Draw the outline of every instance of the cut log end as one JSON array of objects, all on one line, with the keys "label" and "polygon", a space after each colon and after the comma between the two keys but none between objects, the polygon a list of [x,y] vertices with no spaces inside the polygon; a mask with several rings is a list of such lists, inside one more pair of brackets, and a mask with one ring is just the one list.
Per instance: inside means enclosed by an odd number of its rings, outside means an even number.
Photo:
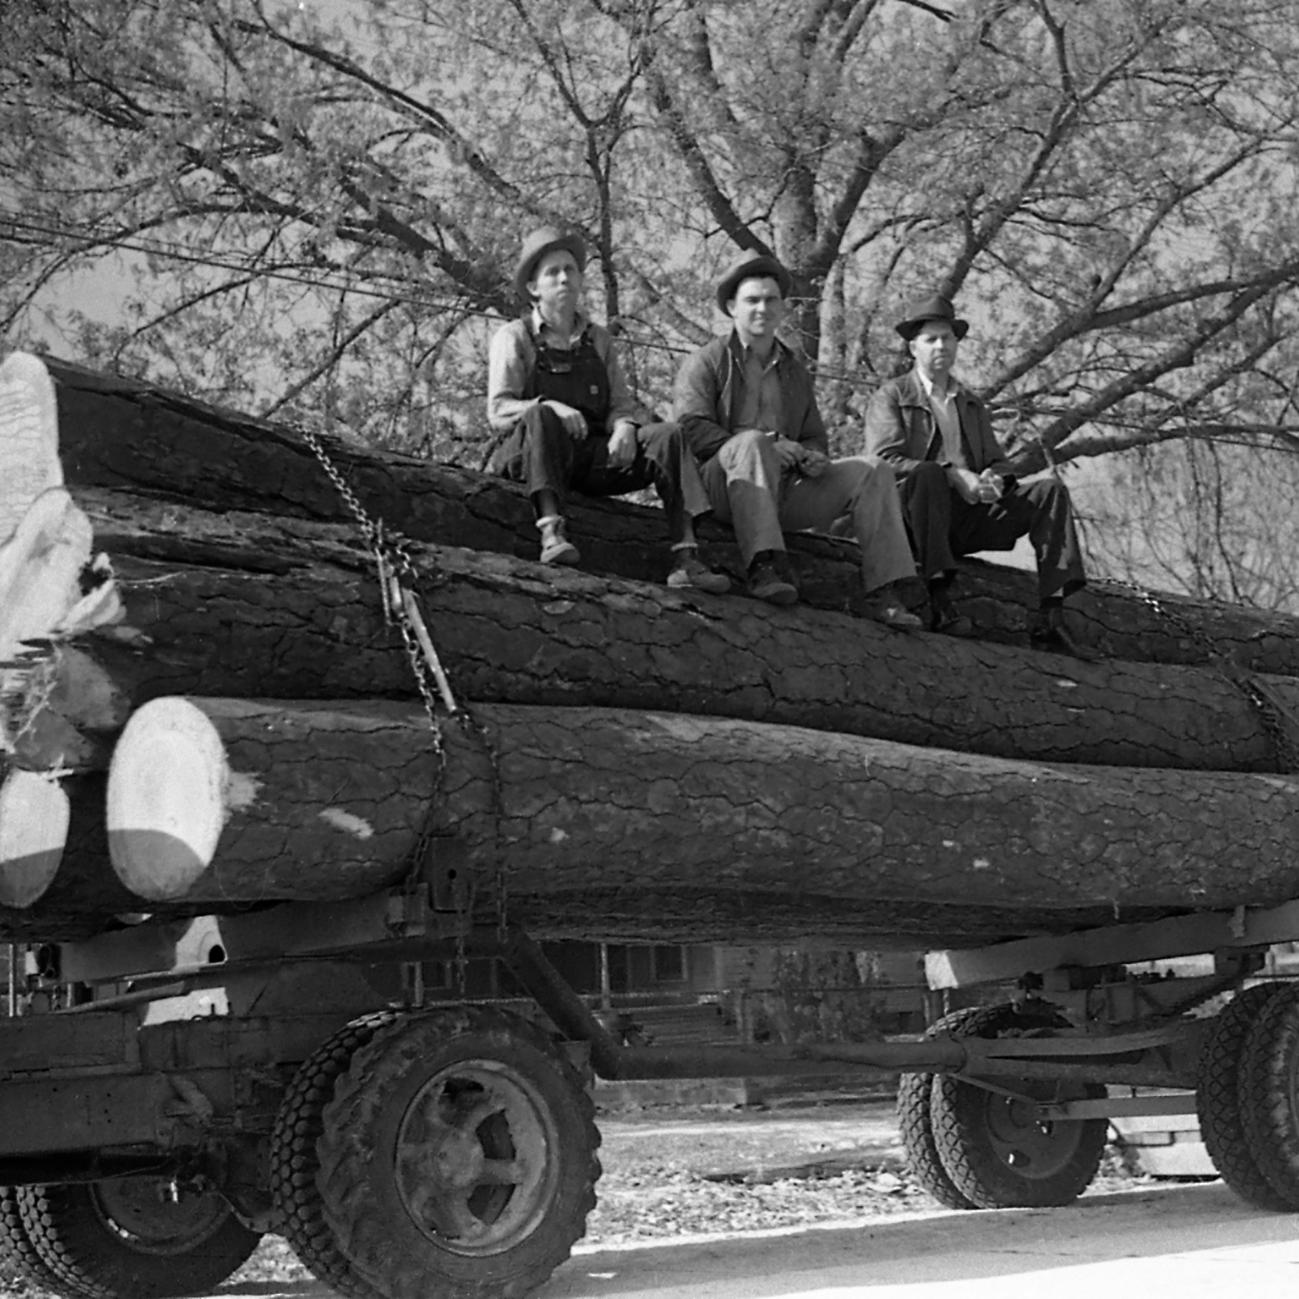
[{"label": "cut log end", "polygon": [[215,727],[202,711],[184,699],[169,697],[152,701],[133,714],[115,748],[109,770],[106,816],[110,857],[119,878],[135,895],[152,900],[165,900],[183,895],[212,862],[224,820],[225,790],[230,775],[224,745]]},{"label": "cut log end", "polygon": [[58,781],[39,774],[22,770],[10,770],[0,785],[0,905],[20,909],[30,907],[45,893],[58,871],[67,841],[70,815],[69,798]]}]

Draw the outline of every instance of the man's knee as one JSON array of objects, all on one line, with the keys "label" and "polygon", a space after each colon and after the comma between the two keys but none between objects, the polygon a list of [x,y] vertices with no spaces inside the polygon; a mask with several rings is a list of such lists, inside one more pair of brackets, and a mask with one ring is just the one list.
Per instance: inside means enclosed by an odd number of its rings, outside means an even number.
[{"label": "man's knee", "polygon": [[638,432],[638,440],[647,457],[658,460],[665,460],[680,454],[686,448],[686,441],[681,426],[674,422],[656,422],[641,426]]},{"label": "man's knee", "polygon": [[1019,484],[1016,489],[1017,493],[1029,501],[1039,510],[1045,512],[1054,512],[1061,509],[1067,510],[1071,508],[1071,498],[1067,486],[1053,474],[1041,477],[1028,484]]},{"label": "man's knee", "polygon": [[909,507],[925,502],[933,502],[940,498],[945,499],[950,490],[945,467],[938,462],[925,460],[910,468],[904,476],[898,480],[903,502]]},{"label": "man's knee", "polygon": [[745,430],[733,434],[716,453],[717,462],[729,474],[742,474],[763,464],[774,464],[776,457],[772,441],[766,434],[756,430]]}]

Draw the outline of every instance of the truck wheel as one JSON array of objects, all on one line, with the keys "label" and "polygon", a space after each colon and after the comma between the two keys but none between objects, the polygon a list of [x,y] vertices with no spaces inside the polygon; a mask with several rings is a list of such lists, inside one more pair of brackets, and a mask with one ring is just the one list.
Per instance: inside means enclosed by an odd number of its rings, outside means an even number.
[{"label": "truck wheel", "polygon": [[324,1133],[317,1144],[324,1215],[343,1253],[376,1290],[389,1299],[520,1299],[541,1284],[569,1254],[595,1201],[593,1186],[600,1173],[592,1104],[576,1071],[562,1051],[530,1023],[513,1015],[477,1007],[456,1007],[402,1018],[357,1050],[323,1112]]},{"label": "truck wheel", "polygon": [[1284,985],[1281,991],[1265,1000],[1246,1032],[1238,1084],[1238,1095],[1246,1145],[1259,1169],[1281,1200],[1280,1209],[1299,1210],[1299,988]]},{"label": "truck wheel", "polygon": [[322,1111],[333,1096],[335,1082],[348,1068],[355,1052],[399,1016],[396,1011],[381,1011],[356,1019],[327,1039],[298,1070],[279,1107],[269,1148],[271,1185],[278,1216],[278,1227],[302,1263],[319,1279],[347,1299],[384,1299],[354,1268],[339,1249],[325,1219],[316,1182],[320,1166],[316,1145],[323,1132]]},{"label": "truck wheel", "polygon": [[[934,1080],[931,1101],[931,1118],[938,1155],[956,1190],[978,1208],[1059,1206],[1073,1202],[1096,1176],[1107,1139],[1108,1123],[1103,1119],[1040,1121],[1030,1103],[1008,1097],[951,1076],[939,1075]],[[1023,1010],[1009,1005],[988,1008],[982,1019],[966,1027],[965,1036],[999,1037],[1032,1033],[1066,1026],[1067,1022],[1054,1011]],[[1040,1101],[1103,1097],[1106,1090],[1101,1085],[1018,1079],[1012,1083],[1016,1091]]]},{"label": "truck wheel", "polygon": [[127,1177],[86,1184],[27,1186],[18,1189],[19,1212],[28,1238],[47,1268],[58,1278],[57,1289],[69,1290],[88,1299],[163,1299],[208,1291],[221,1283],[251,1255],[261,1236],[243,1226],[217,1192],[170,1197],[171,1181],[153,1177]]},{"label": "truck wheel", "polygon": [[[936,1074],[912,1072],[902,1074],[898,1087],[897,1112],[900,1136],[907,1155],[909,1168],[916,1182],[940,1204],[953,1209],[969,1209],[976,1206],[956,1188],[941,1161],[935,1142],[931,1107]],[[931,1039],[945,1035],[961,1036],[985,1014],[985,1008],[973,1007],[955,1011],[939,1019],[925,1031],[924,1038]]]},{"label": "truck wheel", "polygon": [[18,1187],[0,1186],[0,1263],[36,1287],[47,1290],[56,1290],[65,1288],[62,1280],[46,1264],[31,1240],[22,1221],[18,1200]]},{"label": "truck wheel", "polygon": [[1299,1206],[1280,1193],[1263,1173],[1246,1136],[1241,1096],[1242,1066],[1247,1035],[1263,1008],[1278,994],[1285,991],[1285,985],[1273,982],[1253,986],[1238,993],[1213,1020],[1198,1061],[1196,1099],[1200,1132],[1210,1158],[1225,1183],[1245,1201],[1265,1210],[1285,1211]]}]

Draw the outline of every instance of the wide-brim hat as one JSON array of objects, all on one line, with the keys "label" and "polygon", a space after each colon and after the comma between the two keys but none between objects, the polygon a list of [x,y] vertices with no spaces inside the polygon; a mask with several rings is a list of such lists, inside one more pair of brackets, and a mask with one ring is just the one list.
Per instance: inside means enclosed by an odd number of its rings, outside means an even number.
[{"label": "wide-brim hat", "polygon": [[514,280],[516,291],[521,299],[528,300],[528,284],[533,279],[536,265],[545,254],[556,249],[565,249],[571,253],[579,269],[584,271],[587,258],[587,251],[584,239],[578,232],[553,226],[545,226],[532,231],[524,238],[516,266]]},{"label": "wide-brim hat", "polygon": [[740,283],[748,278],[774,278],[779,286],[782,297],[788,297],[792,286],[791,276],[779,261],[769,255],[747,252],[737,258],[716,285],[717,303],[723,314],[727,314],[727,303],[733,298]]},{"label": "wide-brim hat", "polygon": [[911,304],[906,316],[895,324],[896,332],[909,342],[919,331],[921,326],[927,322],[937,320],[946,321],[952,328],[955,337],[959,340],[964,338],[969,328],[969,322],[957,317],[952,302],[941,295],[932,295]]}]

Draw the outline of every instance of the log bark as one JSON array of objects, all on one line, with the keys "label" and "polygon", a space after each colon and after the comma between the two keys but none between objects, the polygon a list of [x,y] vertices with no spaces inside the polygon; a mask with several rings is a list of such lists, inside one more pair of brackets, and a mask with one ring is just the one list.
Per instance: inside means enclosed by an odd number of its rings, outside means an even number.
[{"label": "log bark", "polygon": [[110,860],[121,882],[146,902],[252,903],[278,899],[313,900],[358,897],[394,882],[406,865],[434,794],[439,765],[432,731],[424,711],[372,701],[352,714],[331,706],[262,705],[235,700],[193,700],[165,696],[137,710],[114,749],[107,787],[106,815]]},{"label": "log bark", "polygon": [[[1231,678],[1210,669],[1119,663],[1090,664],[1000,645],[968,644],[929,634],[903,635],[866,621],[814,609],[774,610],[741,597],[703,598],[496,555],[412,543],[433,638],[458,694],[475,701],[655,708],[797,725],[1008,757],[1127,765],[1249,770],[1278,769],[1278,732]],[[100,540],[110,548],[129,607],[126,623],[80,639],[61,660],[60,688],[46,710],[86,735],[86,762],[93,767],[132,709],[162,694],[319,698],[412,697],[416,682],[397,630],[385,625],[370,556],[356,553],[346,528],[252,515],[181,509],[118,493],[97,493],[86,504]],[[1299,714],[1299,682],[1275,677],[1267,685]]]},{"label": "log bark", "polygon": [[[214,507],[261,511],[319,521],[352,522],[346,505],[299,434],[281,426],[239,416],[135,382],[92,373],[53,359],[47,363],[58,390],[64,470],[69,485],[153,491],[175,501],[200,500]],[[1299,618],[1161,594],[1154,601],[1118,584],[1098,582],[1068,602],[1077,639],[1111,658],[1169,663],[1206,663],[1218,657],[1249,670],[1299,676]],[[414,539],[536,558],[536,531],[523,489],[484,474],[326,438],[329,452],[367,510],[397,531]],[[661,511],[624,502],[578,499],[570,510],[572,532],[580,539],[586,570],[640,580],[661,580],[667,567]],[[1036,604],[1035,579],[1023,571],[966,560],[958,594],[986,640],[1024,645],[1029,614]],[[854,543],[799,533],[788,538],[807,605],[842,610],[851,607],[857,572]],[[699,533],[709,557],[738,576],[739,562],[730,529],[706,522]]]},{"label": "log bark", "polygon": [[[202,835],[175,819],[162,829],[184,847],[172,855],[149,848],[151,912],[233,909],[274,899],[345,898],[404,880],[431,799],[433,842],[424,877],[439,884],[438,871],[468,872],[486,906],[502,891],[509,916],[540,936],[735,942],[835,938],[861,945],[957,944],[1205,909],[1280,903],[1299,891],[1293,846],[1299,822],[1299,783],[1276,776],[1046,765],[966,755],[794,728],[662,713],[488,705],[474,710],[484,733],[452,721],[441,728],[446,768],[439,774],[420,712],[375,702],[349,717],[318,705],[191,699],[179,705],[210,726],[224,759],[205,781],[219,798],[197,817],[200,828],[224,821],[215,845],[195,852]],[[197,760],[150,767],[157,780],[184,767],[192,791]],[[176,798],[164,800],[179,819],[197,804]]]}]

